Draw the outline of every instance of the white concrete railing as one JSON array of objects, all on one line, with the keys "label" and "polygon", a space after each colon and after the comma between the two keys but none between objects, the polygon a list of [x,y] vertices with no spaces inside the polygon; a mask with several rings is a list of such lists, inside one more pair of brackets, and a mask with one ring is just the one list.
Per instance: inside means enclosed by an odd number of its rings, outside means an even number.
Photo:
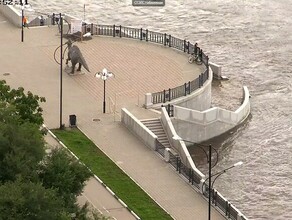
[{"label": "white concrete railing", "polygon": [[22,16],[20,12],[12,6],[10,5],[4,5],[0,4],[0,13],[6,17],[11,23],[18,27],[21,27],[22,21]]},{"label": "white concrete railing", "polygon": [[183,163],[184,164],[190,168],[202,179],[206,176],[200,172],[195,165],[189,152],[184,142],[185,141],[181,141],[175,140],[171,137],[177,136],[177,134],[174,128],[166,110],[165,107],[162,107],[161,120],[163,127],[165,130],[169,139],[169,141],[172,147],[176,148],[175,149],[179,154],[180,158]]},{"label": "white concrete railing", "polygon": [[246,86],[243,87],[244,92],[244,96],[242,105],[234,112],[220,108],[216,107],[203,111],[199,111],[185,108],[178,106],[174,106],[174,118],[172,119],[174,126],[179,133],[179,136],[183,138],[197,143],[215,137],[224,133],[233,128],[239,124],[247,118],[250,112],[250,98],[249,92]]},{"label": "white concrete railing", "polygon": [[122,107],[121,112],[121,122],[133,133],[137,136],[141,138],[146,145],[151,147],[154,150],[156,150],[156,144],[157,136],[150,130],[141,122],[126,109]]}]

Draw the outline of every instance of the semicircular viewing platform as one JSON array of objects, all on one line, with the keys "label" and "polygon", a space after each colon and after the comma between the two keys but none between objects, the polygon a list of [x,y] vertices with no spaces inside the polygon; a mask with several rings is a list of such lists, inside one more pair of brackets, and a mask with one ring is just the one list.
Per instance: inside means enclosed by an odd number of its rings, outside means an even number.
[{"label": "semicircular viewing platform", "polygon": [[[194,61],[191,65],[188,61],[188,54],[171,47],[155,43],[120,37],[104,36],[93,36],[91,40],[74,42],[79,47],[88,65],[91,72],[87,72],[83,67],[81,72],[77,72],[75,67],[75,74],[65,74],[69,71],[64,61],[67,57],[67,51],[64,52],[63,69],[63,96],[64,104],[73,109],[76,101],[80,102],[80,97],[73,91],[78,90],[82,90],[84,95],[92,98],[91,104],[95,105],[98,111],[102,110],[103,92],[103,81],[94,77],[95,74],[105,68],[114,73],[115,76],[106,81],[106,92],[107,112],[118,111],[123,107],[130,109],[134,106],[143,106],[145,102],[145,94],[159,92],[180,86],[197,78],[206,69],[204,65],[197,65]],[[5,66],[5,64],[11,65],[11,63],[0,63],[5,71],[11,73],[5,78],[13,87],[21,86],[49,99],[53,98],[57,105],[58,99],[60,75],[59,72],[60,68],[54,59],[54,53],[56,48],[60,46],[60,35],[57,25],[53,26],[34,27],[24,28],[24,42],[20,43],[20,37],[21,29],[12,28],[8,22],[0,24],[5,27],[6,32],[2,33],[1,39],[10,39],[9,44],[2,44],[0,49],[8,54],[10,60],[17,60],[17,66]],[[31,79],[39,81],[39,88],[31,88]],[[60,48],[56,52],[56,60],[60,61]],[[12,52],[17,49],[18,53]],[[63,39],[63,44],[67,40]]]},{"label": "semicircular viewing platform", "polygon": [[[81,74],[77,72],[70,76],[79,86],[83,87],[86,91],[101,101],[103,97],[103,91],[102,80],[94,79],[93,75],[97,72],[105,68],[114,73],[114,77],[106,81],[106,96],[116,100],[118,107],[125,107],[138,104],[142,106],[144,103],[144,97],[146,93],[155,93],[182,85],[197,78],[204,70],[204,66],[195,64],[188,63],[188,55],[177,50],[157,44],[133,39],[107,37],[103,36],[94,36],[92,40],[73,43],[78,46],[82,52],[90,69],[91,73],[87,73],[84,69]],[[48,54],[52,54],[55,47],[50,48],[46,48]]]}]

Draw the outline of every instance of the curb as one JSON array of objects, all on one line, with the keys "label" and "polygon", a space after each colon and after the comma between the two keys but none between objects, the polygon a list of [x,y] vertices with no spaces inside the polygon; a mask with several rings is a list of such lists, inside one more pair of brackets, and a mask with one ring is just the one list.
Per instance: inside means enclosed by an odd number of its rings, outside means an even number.
[{"label": "curb", "polygon": [[[137,220],[141,220],[141,218],[133,211],[126,205],[126,203],[121,200],[110,188],[103,183],[103,181],[98,178],[92,171],[89,167],[88,167],[82,162],[80,160],[68,147],[59,140],[45,124],[42,125],[42,126],[60,145],[68,151],[69,151],[72,156],[73,156],[84,166],[92,173],[94,178],[107,189],[107,190],[113,197],[117,199],[117,201],[131,213]],[[83,134],[85,134],[82,130],[78,128]],[[92,141],[86,134],[85,136]]]}]

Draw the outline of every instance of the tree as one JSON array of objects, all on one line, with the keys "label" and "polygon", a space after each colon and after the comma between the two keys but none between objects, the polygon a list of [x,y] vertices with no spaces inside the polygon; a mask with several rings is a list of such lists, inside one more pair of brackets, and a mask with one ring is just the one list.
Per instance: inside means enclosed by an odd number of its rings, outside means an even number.
[{"label": "tree", "polygon": [[24,178],[33,179],[37,178],[36,170],[40,161],[42,160],[45,154],[44,140],[38,125],[34,124],[25,121],[19,125],[19,120],[20,116],[15,113],[15,109],[13,106],[3,107],[4,104],[2,102],[0,110],[0,182],[13,181],[20,175]]},{"label": "tree", "polygon": [[64,211],[63,203],[62,199],[58,197],[56,191],[52,189],[47,189],[43,187],[40,183],[34,183],[27,181],[23,182],[20,178],[13,182],[8,182],[0,186],[0,220],[41,220],[45,219],[56,220],[70,220],[70,213]]},{"label": "tree", "polygon": [[72,208],[72,211],[77,208],[75,204],[77,196],[80,195],[85,185],[85,181],[92,175],[86,167],[81,164],[64,150],[62,149],[53,149],[51,154],[47,155],[41,164],[39,170],[39,177],[42,182],[44,187],[56,189],[59,196],[63,198],[66,207]]},{"label": "tree", "polygon": [[0,101],[15,106],[16,112],[16,114],[20,116],[20,120],[24,122],[25,121],[27,121],[38,125],[42,125],[43,121],[43,119],[42,114],[43,110],[40,106],[39,103],[44,102],[46,101],[44,97],[40,97],[37,95],[35,95],[29,91],[28,91],[26,95],[24,92],[24,88],[20,87],[17,89],[11,89],[9,85],[7,85],[5,80],[0,80]]},{"label": "tree", "polygon": [[44,103],[45,99],[29,92],[26,95],[23,88],[11,89],[3,79],[0,83],[0,220],[5,219],[30,219],[34,220],[43,219],[51,219],[70,220],[74,215],[75,220],[100,219],[97,215],[93,214],[92,217],[88,217],[88,212],[87,205],[80,208],[76,202],[77,196],[81,193],[86,181],[92,174],[74,158],[64,151],[59,149],[53,150],[51,154],[45,156],[45,144],[43,134],[40,130],[40,126],[43,122],[42,109],[39,105],[40,101]]}]

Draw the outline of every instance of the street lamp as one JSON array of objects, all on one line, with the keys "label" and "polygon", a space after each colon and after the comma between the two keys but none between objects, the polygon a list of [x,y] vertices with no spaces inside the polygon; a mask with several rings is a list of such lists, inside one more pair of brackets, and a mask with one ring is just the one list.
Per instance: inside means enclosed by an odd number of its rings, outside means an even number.
[{"label": "street lamp", "polygon": [[215,176],[216,176],[212,183],[211,187],[212,189],[214,184],[216,180],[216,179],[228,170],[229,170],[235,167],[240,166],[244,163],[241,161],[238,162],[229,167],[224,169],[224,170],[218,172],[212,175],[210,179]]},{"label": "street lamp", "polygon": [[[59,13],[59,21],[58,25],[60,33],[60,46],[58,46],[55,50],[54,55],[54,59],[56,63],[60,65],[60,95],[59,106],[60,110],[59,112],[60,122],[59,127],[60,129],[64,129],[65,126],[62,121],[63,109],[63,58],[64,60],[63,51],[63,22],[64,18],[62,17],[62,13]],[[56,53],[59,48],[60,48],[60,62],[57,61],[56,57]],[[53,25],[55,21],[55,14],[53,14]]]},{"label": "street lamp", "polygon": [[63,129],[64,127],[63,123],[62,122],[62,110],[63,102],[62,103],[63,96],[62,98],[63,91],[62,89],[63,85],[62,81],[63,75],[63,20],[61,12],[59,15],[60,17],[60,25],[61,29],[60,36],[60,129]]},{"label": "street lamp", "polygon": [[28,4],[27,0],[25,0],[24,4],[21,0],[20,2],[21,10],[21,28],[22,26],[21,33],[21,42],[25,41],[24,40],[24,9],[26,8],[31,10],[29,11],[33,11],[33,10],[29,4]]},{"label": "street lamp", "polygon": [[105,96],[106,80],[111,77],[115,75],[113,73],[108,71],[105,67],[102,71],[103,72],[99,72],[95,74],[96,79],[97,78],[101,78],[104,82],[104,92],[103,107],[103,113],[107,112],[106,111],[106,105]]},{"label": "street lamp", "polygon": [[[211,171],[214,166],[216,166],[216,165],[218,161],[218,155],[219,155],[217,150],[210,145],[208,145],[209,151],[209,156],[207,153],[202,147],[206,147],[206,146],[199,144],[186,140],[182,139],[180,136],[176,135],[172,137],[174,138],[172,139],[176,140],[188,142],[194,144],[196,145],[194,146],[200,147],[204,152],[207,158],[208,162],[209,177],[212,177],[212,171]],[[209,178],[209,187],[208,204],[208,220],[211,220],[211,187],[211,178]],[[215,151],[217,156],[216,161],[212,167],[212,148]],[[207,180],[206,178],[205,182]]]},{"label": "street lamp", "polygon": [[25,5],[21,4],[21,10],[22,14],[21,19],[21,28],[22,26],[21,35],[21,42],[25,41],[24,40],[24,6]]}]

